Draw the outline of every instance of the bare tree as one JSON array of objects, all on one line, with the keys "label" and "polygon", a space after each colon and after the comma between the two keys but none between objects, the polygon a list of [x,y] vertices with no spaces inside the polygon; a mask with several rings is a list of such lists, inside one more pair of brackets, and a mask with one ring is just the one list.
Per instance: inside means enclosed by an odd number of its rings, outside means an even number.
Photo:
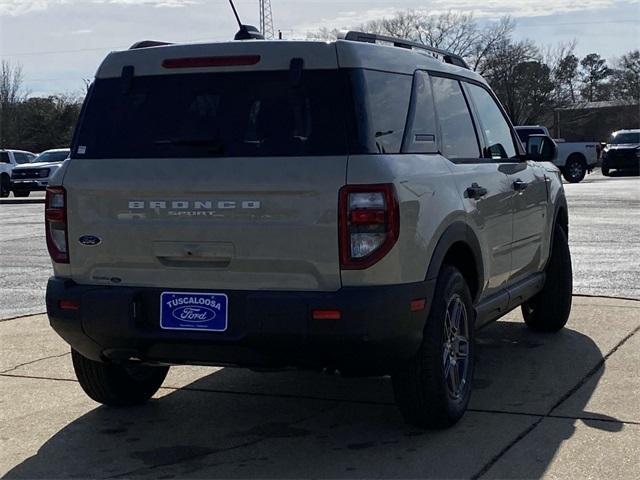
[{"label": "bare tree", "polygon": [[[515,25],[511,18],[506,16],[496,22],[481,26],[477,23],[472,13],[463,13],[451,11],[435,15],[426,12],[413,10],[396,12],[393,16],[370,21],[354,28],[363,31],[412,40],[427,45],[446,50],[463,57],[473,70],[481,70],[485,59],[495,47],[511,35]],[[323,28],[315,32],[308,34],[308,38],[322,39],[335,39],[338,31]]]},{"label": "bare tree", "polygon": [[491,49],[483,63],[483,74],[503,104],[514,124],[524,124],[537,121],[543,112],[550,107],[550,98],[553,88],[550,77],[550,70],[543,62],[538,48],[529,40],[515,42],[510,39],[505,39]]},{"label": "bare tree", "polygon": [[20,130],[19,105],[27,98],[28,93],[24,87],[24,79],[21,65],[12,63],[7,60],[0,61],[0,147],[6,147],[15,144],[18,140],[18,135]]},{"label": "bare tree", "polygon": [[306,38],[309,40],[332,41],[336,39],[339,33],[339,29],[336,28],[330,29],[326,27],[322,27],[318,30],[309,32],[306,33]]},{"label": "bare tree", "polygon": [[577,43],[575,39],[569,42],[561,42],[555,46],[547,46],[543,54],[544,62],[549,66],[554,84],[554,99],[557,107],[565,106],[570,104],[574,104],[578,101],[577,88],[579,59],[574,53]]},{"label": "bare tree", "polygon": [[482,74],[483,69],[483,65],[487,57],[500,45],[509,39],[515,27],[515,22],[508,16],[504,16],[497,22],[486,27],[482,32],[481,37],[475,46],[474,51],[471,56],[471,65],[474,71],[477,71]]},{"label": "bare tree", "polygon": [[22,67],[20,64],[14,64],[7,60],[2,60],[0,63],[0,106],[4,107],[10,105],[18,103],[22,101],[26,98],[27,94],[23,86],[24,82]]}]

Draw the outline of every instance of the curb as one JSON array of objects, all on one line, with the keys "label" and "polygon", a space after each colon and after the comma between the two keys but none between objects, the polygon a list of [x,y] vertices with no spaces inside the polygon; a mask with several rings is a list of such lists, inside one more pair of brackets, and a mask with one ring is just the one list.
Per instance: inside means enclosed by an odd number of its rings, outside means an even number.
[{"label": "curb", "polygon": [[42,198],[34,198],[32,199],[0,199],[0,205],[5,204],[11,204],[15,205],[24,204],[44,204],[46,199]]}]

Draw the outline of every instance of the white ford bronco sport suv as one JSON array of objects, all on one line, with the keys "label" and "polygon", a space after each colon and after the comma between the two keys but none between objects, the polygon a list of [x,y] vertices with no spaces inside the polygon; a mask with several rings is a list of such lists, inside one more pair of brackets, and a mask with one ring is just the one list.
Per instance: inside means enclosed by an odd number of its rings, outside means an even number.
[{"label": "white ford bronco sport suv", "polygon": [[48,283],[46,302],[51,325],[71,346],[75,374],[86,393],[98,402],[119,407],[143,403],[159,389],[171,364],[232,365],[254,368],[330,368],[348,375],[391,375],[398,406],[408,423],[429,428],[449,427],[463,415],[470,397],[475,359],[474,330],[521,305],[526,325],[537,331],[555,332],[565,326],[571,307],[572,280],[566,202],[557,167],[545,161],[555,155],[553,142],[536,135],[527,154],[497,99],[481,76],[468,69],[461,58],[400,39],[350,32],[335,42],[257,40],[181,45],[146,42],[108,56],[101,65],[83,107],[69,159],[53,177],[46,196],[46,233],[55,273]]}]

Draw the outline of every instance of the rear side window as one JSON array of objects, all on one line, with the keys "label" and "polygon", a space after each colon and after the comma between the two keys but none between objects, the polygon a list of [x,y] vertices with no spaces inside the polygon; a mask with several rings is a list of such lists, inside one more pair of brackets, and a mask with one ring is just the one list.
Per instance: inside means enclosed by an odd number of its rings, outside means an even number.
[{"label": "rear side window", "polygon": [[8,152],[0,152],[0,163],[10,163],[10,160]]},{"label": "rear side window", "polygon": [[349,76],[354,105],[354,133],[351,146],[351,153],[400,153],[404,134],[412,88],[413,76],[395,73],[358,69],[350,70]]},{"label": "rear side window", "polygon": [[481,87],[471,84],[466,84],[472,100],[476,108],[478,114],[480,125],[485,137],[487,146],[484,157],[495,159],[507,159],[515,157],[516,151],[513,138],[511,134],[511,129],[506,119],[497,104],[488,91]]},{"label": "rear side window", "polygon": [[414,75],[412,99],[404,143],[404,151],[412,153],[438,153],[436,142],[437,132],[437,122],[435,116],[433,97],[429,77],[426,72],[418,71]]},{"label": "rear side window", "polygon": [[449,159],[476,159],[480,157],[478,142],[471,115],[460,84],[457,80],[447,78],[432,76],[433,95],[441,132],[440,138],[442,154]]},{"label": "rear side window", "polygon": [[289,71],[182,74],[159,76],[134,77],[129,85],[119,79],[99,79],[95,81],[74,141],[72,156],[76,158],[124,158],[240,156],[276,156],[331,155],[347,153],[347,140],[345,135],[343,88],[337,70],[304,70],[301,81],[292,81]]}]

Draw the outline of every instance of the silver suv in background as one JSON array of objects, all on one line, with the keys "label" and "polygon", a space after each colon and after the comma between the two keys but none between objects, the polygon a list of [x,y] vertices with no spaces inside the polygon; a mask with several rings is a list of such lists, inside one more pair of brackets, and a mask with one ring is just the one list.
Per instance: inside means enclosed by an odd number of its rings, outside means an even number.
[{"label": "silver suv in background", "polygon": [[47,286],[47,311],[52,327],[71,345],[73,365],[81,386],[93,400],[118,407],[144,403],[159,389],[171,364],[234,365],[252,368],[332,368],[346,375],[391,375],[397,403],[408,423],[429,428],[449,427],[462,416],[470,399],[475,361],[475,329],[521,306],[525,322],[534,331],[555,332],[565,326],[571,308],[572,274],[568,240],[568,213],[559,171],[551,162],[556,149],[549,137],[537,136],[524,150],[506,114],[484,79],[469,69],[460,57],[400,39],[353,32],[334,42],[288,41],[241,41],[187,45],[149,44],[110,54],[101,65],[82,110],[71,153],[46,190],[46,239],[55,271]]},{"label": "silver suv in background", "polygon": [[36,158],[35,154],[27,151],[8,149],[4,149],[0,148],[0,197],[8,197],[11,192],[11,173],[16,166],[23,164],[27,164],[31,162]]},{"label": "silver suv in background", "polygon": [[30,164],[21,165],[14,168],[11,174],[11,188],[15,197],[28,197],[31,191],[44,191],[49,183],[49,180],[61,165],[63,161],[69,157],[70,149],[55,149],[47,150],[38,155]]}]

